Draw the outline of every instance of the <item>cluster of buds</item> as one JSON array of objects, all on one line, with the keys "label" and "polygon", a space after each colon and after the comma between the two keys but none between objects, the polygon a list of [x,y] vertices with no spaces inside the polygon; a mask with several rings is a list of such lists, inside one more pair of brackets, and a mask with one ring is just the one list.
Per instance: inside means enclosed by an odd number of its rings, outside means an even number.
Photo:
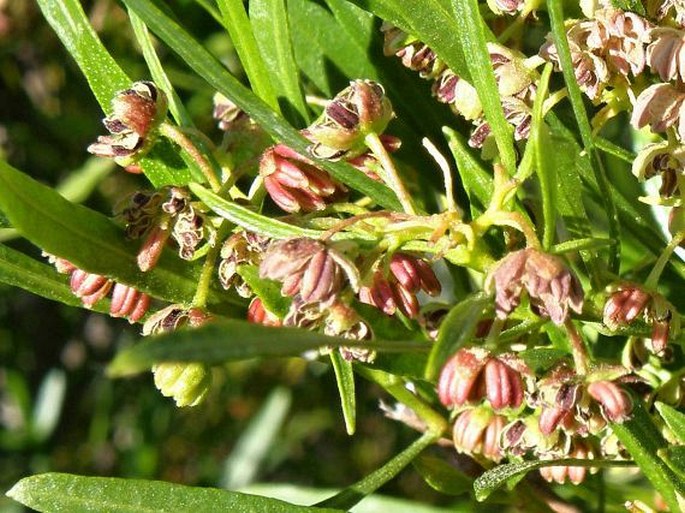
[{"label": "cluster of buds", "polygon": [[[584,466],[556,466],[550,466],[542,467],[539,472],[546,481],[561,484],[565,483],[567,480],[576,485],[583,482],[588,472],[592,473],[596,473],[598,469],[594,467],[589,468]],[[587,440],[575,438],[571,444],[568,451],[559,457],[568,458],[592,460],[596,458],[596,450]]]},{"label": "cluster of buds", "polygon": [[[204,400],[210,388],[212,379],[211,370],[208,366],[202,363],[188,362],[167,362],[154,365],[152,369],[155,385],[165,397],[172,397],[178,407],[196,406]],[[182,305],[173,304],[151,315],[143,326],[143,336],[156,335],[173,331],[185,327],[196,328],[205,324],[211,320],[211,316],[196,308],[187,308]]]},{"label": "cluster of buds", "polygon": [[433,270],[427,262],[421,259],[405,253],[398,252],[393,254],[389,261],[389,271],[386,275],[378,266],[372,271],[370,283],[362,286],[359,291],[359,298],[361,302],[374,306],[388,315],[392,315],[398,310],[408,317],[415,318],[419,315],[419,301],[416,294],[422,291],[434,297],[441,292],[441,285]]},{"label": "cluster of buds", "polygon": [[127,318],[131,324],[140,321],[147,313],[150,303],[150,296],[132,287],[116,282],[101,275],[90,273],[78,268],[65,259],[46,254],[49,260],[60,273],[70,275],[70,288],[73,294],[80,299],[84,306],[90,309],[112,292],[109,312],[112,317]]},{"label": "cluster of buds", "polygon": [[495,292],[495,309],[498,317],[504,319],[520,304],[523,291],[527,292],[533,310],[539,315],[550,318],[556,325],[564,325],[569,315],[569,310],[581,313],[583,304],[583,291],[579,280],[562,259],[533,248],[527,248],[509,254],[499,261],[488,277],[485,286],[486,290]]},{"label": "cluster of buds", "polygon": [[113,158],[119,165],[126,167],[132,164],[146,152],[152,144],[154,131],[165,118],[167,109],[167,102],[165,94],[156,87],[152,82],[140,81],[132,84],[131,88],[117,93],[112,101],[112,114],[105,118],[102,122],[111,135],[99,136],[96,143],[91,144],[87,150],[91,153],[104,158]]},{"label": "cluster of buds", "polygon": [[[651,25],[647,20],[634,13],[608,7],[594,12],[594,19],[582,20],[573,23],[566,34],[569,43],[575,76],[582,91],[593,101],[599,101],[605,88],[609,86],[621,87],[625,85],[629,74],[636,76],[643,72],[646,62],[646,45],[649,39],[649,32]],[[540,51],[542,57],[554,63],[558,70],[561,66],[557,50],[550,35]]]},{"label": "cluster of buds", "polygon": [[603,323],[612,330],[628,325],[641,318],[648,324],[652,326],[651,343],[652,352],[662,356],[667,346],[669,338],[677,336],[680,331],[680,318],[674,307],[659,293],[647,290],[637,284],[625,282],[611,286],[609,290],[609,296],[605,304],[603,314]]},{"label": "cluster of buds", "polygon": [[127,201],[120,205],[117,217],[124,222],[127,236],[134,238],[143,238],[144,240],[138,255],[138,266],[143,271],[150,270],[156,265],[169,238],[173,238],[177,242],[179,256],[185,260],[191,260],[203,239],[212,246],[215,241],[215,230],[200,211],[191,203],[189,193],[184,189],[177,187],[166,187],[158,191],[150,192],[139,191],[130,196]]}]

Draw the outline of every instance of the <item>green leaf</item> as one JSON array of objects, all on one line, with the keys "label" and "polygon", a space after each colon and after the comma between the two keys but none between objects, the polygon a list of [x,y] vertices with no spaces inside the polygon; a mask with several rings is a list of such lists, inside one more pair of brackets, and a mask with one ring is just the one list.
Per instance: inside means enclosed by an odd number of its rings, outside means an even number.
[{"label": "green leaf", "polygon": [[578,126],[585,151],[592,159],[592,171],[597,182],[601,195],[604,199],[602,205],[607,210],[609,238],[615,240],[616,244],[610,254],[609,261],[609,267],[612,272],[618,273],[620,250],[620,231],[619,214],[612,193],[612,189],[609,183],[601,161],[594,148],[594,143],[589,119],[586,112],[578,82],[575,77],[575,73],[566,32],[562,0],[550,0],[547,4],[554,42],[559,58],[569,97]]},{"label": "green leaf", "polygon": [[[37,0],[45,18],[52,27],[67,50],[75,60],[85,77],[98,102],[105,113],[111,114],[111,101],[117,92],[129,88],[132,82],[104,47],[89,22],[79,0]],[[183,184],[189,181],[190,176],[186,168],[171,167],[166,163],[173,161],[173,156],[169,154],[170,146],[157,144],[150,153],[139,162],[147,177],[157,187],[168,184]]]},{"label": "green leaf", "polygon": [[568,352],[564,350],[548,347],[540,347],[536,348],[528,349],[518,353],[518,354],[524,361],[529,368],[537,375],[549,369],[561,359],[568,356]]},{"label": "green leaf", "polygon": [[241,0],[217,0],[217,4],[238,56],[250,82],[253,92],[274,110],[278,112],[278,104],[270,78],[269,70],[262,57],[256,42],[244,4]]},{"label": "green leaf", "polygon": [[351,346],[392,352],[411,351],[425,351],[428,346],[424,343],[409,341],[391,341],[379,340],[359,341],[325,335],[297,328],[269,327],[233,319],[214,322],[196,329],[187,329],[153,337],[147,337],[138,344],[119,353],[110,365],[108,371],[111,376],[125,376],[148,370],[154,363],[163,361],[198,362],[215,365],[230,361],[235,361],[261,357],[299,356],[303,352],[328,346],[332,347]]},{"label": "green leaf", "polygon": [[166,482],[116,478],[88,477],[58,473],[46,473],[25,478],[19,481],[7,494],[11,498],[40,512],[53,513],[64,511],[71,513],[100,513],[104,511],[122,513],[178,513],[182,512],[211,513],[222,511],[241,513],[255,512],[266,513],[303,513],[307,512],[330,513],[340,513],[340,510],[328,509],[317,509],[304,506],[298,506],[274,499],[218,489],[185,486]]},{"label": "green leaf", "polygon": [[443,459],[422,454],[412,462],[414,467],[421,475],[428,485],[438,492],[448,495],[458,496],[468,493],[472,490],[473,480]]},{"label": "green leaf", "polygon": [[[272,109],[238,81],[205,49],[180,26],[149,0],[124,0],[125,4],[136,12],[151,30],[174,51],[180,56],[182,60],[204,79],[215,89],[231,100],[249,115],[273,137],[301,154],[306,155],[309,142]],[[362,172],[345,163],[339,162],[319,161],[320,165],[328,171],[337,179],[350,187],[363,193],[382,206],[394,210],[402,210],[399,202],[393,192],[384,185],[368,177]]]},{"label": "green leaf", "polygon": [[474,217],[484,210],[488,205],[494,189],[492,176],[482,165],[480,161],[475,158],[467,147],[461,135],[454,130],[448,127],[443,127],[443,132],[447,138],[448,144],[457,165],[457,169],[461,178],[462,183],[467,194],[471,205],[471,212]]},{"label": "green leaf", "polygon": [[685,443],[685,413],[681,412],[670,406],[662,402],[657,401],[655,404],[656,409],[664,420],[668,427],[678,439],[681,443]]},{"label": "green leaf", "polygon": [[[37,261],[24,254],[10,248],[4,245],[0,245],[0,282],[18,287],[45,298],[72,306],[81,307],[82,303],[71,291],[66,277],[60,274],[51,266]],[[97,311],[108,311],[108,306],[103,302],[98,302],[93,309]]]},{"label": "green leaf", "polygon": [[611,4],[615,7],[624,11],[631,11],[636,13],[642,16],[646,16],[646,12],[644,6],[640,0],[612,0]]},{"label": "green leaf", "polygon": [[295,60],[294,52],[291,42],[291,32],[287,12],[285,0],[254,0],[249,3],[249,13],[254,35],[262,57],[267,68],[273,84],[281,110],[289,121],[296,126],[306,124],[310,121],[310,117],[299,81],[299,72]]},{"label": "green leaf", "polygon": [[685,446],[680,445],[661,449],[658,452],[659,457],[663,459],[670,469],[678,475],[681,479],[685,479]]},{"label": "green leaf", "polygon": [[426,432],[403,451],[398,454],[382,467],[368,475],[358,482],[335,495],[327,499],[316,504],[317,507],[339,508],[347,510],[355,505],[368,495],[369,495],[393,478],[412,461],[428,446],[435,442],[437,437],[434,433]]},{"label": "green leaf", "polygon": [[[0,160],[0,210],[6,213],[15,228],[30,241],[47,252],[65,258],[86,271],[107,276],[159,298],[178,303],[190,302],[195,292],[201,263],[188,264],[167,251],[153,270],[143,273],[137,268],[136,259],[139,242],[126,241],[121,229],[105,216],[83,206],[71,203],[50,188],[37,182]],[[239,304],[229,293],[215,289],[210,293],[209,302],[215,311],[225,311],[236,310],[230,303]]]},{"label": "green leaf", "polygon": [[548,466],[572,466],[595,467],[621,467],[634,466],[635,462],[622,460],[605,460],[577,459],[567,458],[569,459],[549,460],[536,460],[505,464],[497,466],[492,469],[485,472],[474,481],[474,487],[476,499],[481,502],[488,498],[495,490],[508,483],[515,484],[522,476],[531,471],[540,468]]},{"label": "green leaf", "polygon": [[437,340],[431,350],[425,372],[426,379],[435,380],[444,364],[451,355],[474,338],[477,326],[485,311],[494,302],[490,296],[482,292],[478,292],[469,296],[455,305],[446,316],[440,327]]},{"label": "green leaf", "polygon": [[549,252],[553,254],[558,254],[573,253],[583,251],[595,250],[606,247],[614,243],[611,239],[601,238],[584,238],[580,239],[575,239],[556,244],[549,248]]},{"label": "green leaf", "polygon": [[660,495],[672,511],[681,511],[678,497],[685,497],[685,482],[673,472],[657,454],[659,450],[669,447],[667,443],[660,434],[659,430],[640,400],[635,400],[631,418],[622,424],[612,424],[611,428],[621,442]]},{"label": "green leaf", "polygon": [[356,428],[356,399],[354,374],[352,362],[345,360],[337,350],[333,350],[330,354],[330,358],[332,363],[337,383],[346,430],[348,435],[354,435]]},{"label": "green leaf", "polygon": [[487,46],[486,31],[477,0],[452,0],[452,6],[456,20],[468,20],[468,22],[460,24],[460,28],[453,35],[460,41],[463,54],[469,56],[466,62],[471,78],[470,83],[475,87],[487,121],[490,126],[497,145],[502,163],[510,176],[514,176],[516,164],[516,152],[514,147],[513,130],[505,118],[498,88]]},{"label": "green leaf", "polygon": [[288,297],[284,297],[280,292],[281,286],[273,280],[263,279],[259,277],[259,268],[255,265],[241,265],[237,267],[237,271],[256,296],[260,298],[265,308],[272,313],[280,318],[284,318],[288,311],[292,300]]}]

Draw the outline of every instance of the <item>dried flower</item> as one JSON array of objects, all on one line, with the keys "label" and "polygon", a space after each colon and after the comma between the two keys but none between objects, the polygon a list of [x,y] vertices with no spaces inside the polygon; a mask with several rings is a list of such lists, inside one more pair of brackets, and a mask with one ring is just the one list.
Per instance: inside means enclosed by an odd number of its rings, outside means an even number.
[{"label": "dried flower", "polygon": [[142,237],[148,233],[151,228],[155,225],[159,217],[161,205],[164,198],[164,191],[137,191],[130,195],[115,208],[115,215],[125,223],[125,228],[126,236],[131,239],[137,239]]},{"label": "dried flower", "polygon": [[337,159],[345,154],[349,158],[359,154],[366,150],[364,139],[368,133],[381,134],[394,114],[389,99],[385,96],[385,92],[381,85],[369,80],[355,80],[345,89],[336,95],[334,99],[329,102],[320,118],[307,128],[309,138],[315,143],[309,151],[315,156],[322,158],[331,158],[331,154],[335,154]]},{"label": "dried flower", "polygon": [[453,111],[468,120],[478,119],[482,114],[482,107],[476,89],[468,82],[464,80],[447,68],[438,77],[432,87],[433,94],[439,102],[449,104]]},{"label": "dried flower", "polygon": [[303,211],[307,212],[325,209],[327,204],[337,201],[343,197],[347,191],[346,187],[335,180],[325,171],[316,166],[311,160],[301,155],[282,144],[278,144],[268,149],[261,157],[259,171],[264,180],[265,188],[274,202],[285,211],[293,213]]},{"label": "dried flower", "polygon": [[260,268],[260,277],[282,281],[281,293],[286,296],[293,296],[298,295],[304,303],[317,303],[323,306],[331,303],[337,296],[345,284],[343,279],[347,278],[353,290],[357,290],[359,281],[358,272],[352,263],[339,252],[314,239],[302,238],[297,238],[273,242],[264,255]]},{"label": "dried flower", "polygon": [[513,15],[523,10],[526,4],[526,0],[487,0],[487,5],[496,15],[500,15],[504,14]]},{"label": "dried flower", "polygon": [[561,258],[547,254],[533,248],[528,248],[511,253],[501,260],[487,278],[486,289],[495,291],[496,313],[499,318],[505,318],[519,305],[524,289],[528,294],[531,304],[538,314],[549,317],[555,324],[562,325],[567,318],[569,308],[578,313],[582,312],[583,292],[579,281]]},{"label": "dried flower", "polygon": [[112,101],[112,114],[104,119],[103,123],[111,135],[97,137],[97,142],[89,146],[87,150],[96,155],[107,158],[113,158],[122,166],[130,165],[150,147],[150,134],[163,120],[166,115],[167,105],[166,96],[152,82],[141,81],[133,83],[131,88],[117,93]]}]

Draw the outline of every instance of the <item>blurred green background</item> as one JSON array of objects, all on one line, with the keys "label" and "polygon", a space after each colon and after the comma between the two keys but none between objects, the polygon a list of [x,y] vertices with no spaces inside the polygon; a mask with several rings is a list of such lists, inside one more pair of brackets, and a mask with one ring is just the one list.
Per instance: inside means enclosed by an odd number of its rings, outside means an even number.
[{"label": "blurred green background", "polygon": [[[382,392],[365,382],[359,382],[358,431],[352,438],[345,434],[334,377],[328,364],[297,359],[264,362],[250,361],[215,370],[215,385],[203,406],[181,410],[157,392],[150,376],[114,381],[105,378],[103,369],[118,348],[137,339],[139,327],[87,311],[56,304],[11,287],[0,285],[0,491],[0,513],[23,510],[3,495],[20,477],[51,470],[89,475],[160,479],[192,485],[242,487],[255,483],[283,483],[320,488],[337,488],[348,485],[383,464],[416,437],[411,430],[384,418],[377,406]],[[13,166],[50,185],[60,187],[64,194],[108,214],[125,191],[144,186],[144,180],[89,157],[84,148],[102,131],[101,112],[79,71],[31,0],[0,0],[0,154]],[[114,0],[84,1],[84,8],[105,44],[132,78],[148,79],[124,13]],[[211,118],[211,91],[162,51],[166,67],[199,127],[216,140],[221,137]],[[176,2],[174,8],[191,30],[234,71],[239,74],[229,40],[207,14],[193,2]],[[383,489],[384,493],[420,499],[424,504],[443,501],[411,469]],[[23,240],[4,224],[0,230],[1,241],[40,259],[40,251]]]}]

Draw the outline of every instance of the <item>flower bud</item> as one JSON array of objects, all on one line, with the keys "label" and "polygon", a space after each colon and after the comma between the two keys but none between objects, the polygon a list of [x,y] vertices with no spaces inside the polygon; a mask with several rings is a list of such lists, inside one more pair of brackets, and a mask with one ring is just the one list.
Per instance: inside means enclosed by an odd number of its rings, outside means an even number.
[{"label": "flower bud", "polygon": [[441,403],[447,407],[460,406],[469,401],[479,401],[483,396],[484,392],[481,378],[483,369],[490,356],[489,351],[479,347],[462,348],[449,359],[442,368],[438,384],[438,395]]},{"label": "flower bud", "polygon": [[105,277],[100,275],[89,273],[80,269],[76,269],[71,273],[70,283],[70,287],[75,296],[80,298],[86,308],[92,308],[96,303],[107,295],[111,289],[113,282]]},{"label": "flower bud", "polygon": [[116,282],[113,289],[110,307],[110,315],[113,317],[127,317],[130,323],[134,323],[140,320],[144,316],[148,309],[150,302],[150,296],[137,290],[137,289]]},{"label": "flower bud", "polygon": [[330,149],[337,150],[352,157],[365,150],[364,139],[368,133],[381,134],[394,115],[391,104],[380,84],[369,80],[356,80],[329,102],[320,118],[308,128],[308,134],[315,143],[311,151],[314,156],[330,153]]},{"label": "flower bud", "polygon": [[212,382],[211,370],[205,364],[197,363],[161,363],[152,367],[155,385],[165,397],[172,397],[178,407],[195,406],[201,403],[207,395]]},{"label": "flower bud", "polygon": [[[538,469],[540,473],[545,480],[549,482],[555,482],[559,484],[563,484],[568,480],[573,484],[577,485],[583,482],[588,472],[588,467],[580,466],[549,466]],[[591,445],[586,441],[581,439],[576,439],[573,443],[570,451],[565,456],[569,458],[580,459],[595,459],[595,451]],[[597,472],[597,468],[589,468],[591,473]]]},{"label": "flower bud", "polygon": [[224,131],[233,130],[239,130],[244,123],[249,122],[249,116],[232,101],[217,91],[213,97],[213,116],[218,122],[219,129]]},{"label": "flower bud", "polygon": [[503,457],[499,443],[501,433],[505,423],[505,418],[484,408],[476,408],[462,412],[456,419],[453,430],[453,442],[458,452],[471,455],[478,454],[498,463]]},{"label": "flower bud", "polygon": [[261,158],[259,171],[264,181],[265,188],[274,202],[285,211],[292,213],[303,211],[308,212],[324,209],[328,204],[337,201],[343,197],[347,191],[346,187],[335,180],[325,171],[319,168],[309,159],[301,155],[282,144],[278,144],[265,151]]},{"label": "flower bud", "polygon": [[621,423],[628,419],[632,410],[632,401],[627,392],[613,382],[604,380],[605,381],[597,381],[589,384],[587,390],[591,397],[597,401],[600,405],[603,416],[610,422]]},{"label": "flower bud", "polygon": [[275,315],[265,308],[262,301],[259,297],[255,297],[251,302],[248,308],[247,317],[248,322],[256,324],[261,324],[267,326],[281,326],[282,324],[281,320]]}]

